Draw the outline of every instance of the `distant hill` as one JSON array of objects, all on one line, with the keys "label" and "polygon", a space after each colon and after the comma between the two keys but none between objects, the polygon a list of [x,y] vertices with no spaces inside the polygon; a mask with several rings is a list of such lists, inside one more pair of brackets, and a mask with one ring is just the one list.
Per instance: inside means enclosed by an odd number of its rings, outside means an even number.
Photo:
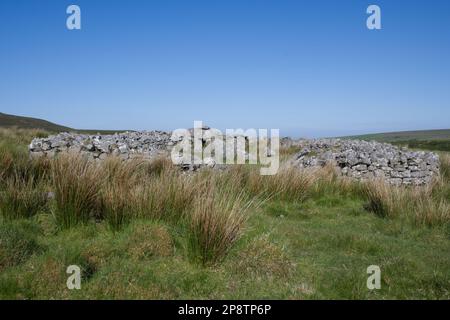
[{"label": "distant hill", "polygon": [[56,124],[45,120],[36,118],[12,115],[0,113],[0,128],[10,128],[14,127],[26,129],[40,129],[55,133],[64,132],[75,132],[91,134],[101,133],[102,134],[112,134],[116,132],[123,132],[128,130],[105,130],[75,129],[68,127]]},{"label": "distant hill", "polygon": [[373,140],[381,142],[386,142],[398,145],[405,145],[411,148],[430,150],[450,151],[450,129],[442,129],[438,130],[431,130],[409,131],[394,132],[370,134],[352,136],[342,137],[343,138],[366,140]]},{"label": "distant hill", "polygon": [[374,140],[382,142],[392,142],[410,140],[426,141],[433,140],[450,140],[450,129],[441,129],[437,130],[431,130],[409,131],[392,132],[384,133],[369,134],[361,135],[343,137],[346,138],[366,140]]},{"label": "distant hill", "polygon": [[11,115],[2,113],[0,113],[0,127],[8,128],[9,127],[14,127],[26,129],[42,129],[48,131],[54,132],[71,131],[75,131],[74,129],[56,124],[48,121],[36,118],[27,117]]}]

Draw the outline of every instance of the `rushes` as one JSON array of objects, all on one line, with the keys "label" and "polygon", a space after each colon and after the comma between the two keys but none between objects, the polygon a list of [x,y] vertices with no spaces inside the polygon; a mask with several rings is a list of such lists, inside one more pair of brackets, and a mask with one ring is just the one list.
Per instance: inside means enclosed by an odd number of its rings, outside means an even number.
[{"label": "rushes", "polygon": [[372,181],[365,183],[362,189],[363,194],[367,200],[366,209],[372,212],[381,217],[393,217],[399,215],[401,208],[399,207],[405,204],[401,201],[406,197],[403,189],[397,188],[389,185],[380,179],[376,181]]},{"label": "rushes", "polygon": [[390,218],[399,217],[411,219],[414,224],[419,225],[434,226],[450,224],[450,206],[447,198],[443,197],[440,193],[441,189],[446,187],[445,183],[439,180],[429,188],[410,188],[390,186],[382,181],[368,182],[363,185],[362,190],[363,195],[367,201],[367,209],[382,217],[386,217]]},{"label": "rushes", "polygon": [[61,155],[53,161],[52,174],[56,209],[54,212],[57,223],[62,227],[69,227],[76,224],[86,222],[92,217],[99,205],[99,193],[101,182],[101,176],[96,166],[90,163],[84,158],[77,156]]},{"label": "rushes", "polygon": [[277,174],[268,176],[259,175],[257,172],[253,172],[249,179],[249,188],[253,194],[260,194],[264,197],[268,197],[279,200],[286,201],[302,201],[307,197],[307,193],[313,181],[314,176],[305,171],[302,171],[292,167],[288,168],[281,168]]},{"label": "rushes", "polygon": [[248,212],[253,202],[246,199],[243,193],[232,193],[225,190],[218,190],[213,183],[206,190],[195,199],[190,223],[189,246],[192,257],[204,265],[220,261],[229,251],[241,234],[243,226],[248,216]]},{"label": "rushes", "polygon": [[128,222],[131,218],[133,207],[130,201],[129,190],[126,190],[118,185],[116,184],[114,185],[109,185],[103,188],[101,196],[101,208],[102,208],[101,212],[102,216],[108,223],[111,228],[115,231],[119,230],[122,226]]},{"label": "rushes", "polygon": [[41,183],[36,182],[34,178],[30,178],[28,181],[18,176],[10,178],[5,182],[3,187],[0,191],[0,215],[7,219],[27,218],[35,215],[39,211],[45,207],[47,198]]},{"label": "rushes", "polygon": [[427,197],[421,197],[416,201],[414,213],[415,223],[418,225],[425,225],[430,227],[435,226],[445,225],[450,223],[450,204],[446,201],[442,200],[435,200],[431,198]]}]

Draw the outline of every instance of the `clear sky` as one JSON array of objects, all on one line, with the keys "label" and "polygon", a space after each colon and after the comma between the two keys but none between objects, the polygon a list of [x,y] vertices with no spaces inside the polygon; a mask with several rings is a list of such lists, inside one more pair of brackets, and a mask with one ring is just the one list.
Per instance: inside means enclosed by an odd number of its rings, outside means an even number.
[{"label": "clear sky", "polygon": [[[37,117],[76,128],[103,129],[172,129],[193,127],[193,120],[201,120],[210,126],[218,128],[279,128],[282,135],[305,136],[322,136],[418,129],[450,128],[450,1],[313,0],[178,0],[117,1],[95,0],[0,0],[0,112]],[[81,7],[82,29],[69,31],[66,27],[66,7],[75,3]],[[366,26],[366,9],[371,3],[381,6],[382,30],[368,30]]]}]

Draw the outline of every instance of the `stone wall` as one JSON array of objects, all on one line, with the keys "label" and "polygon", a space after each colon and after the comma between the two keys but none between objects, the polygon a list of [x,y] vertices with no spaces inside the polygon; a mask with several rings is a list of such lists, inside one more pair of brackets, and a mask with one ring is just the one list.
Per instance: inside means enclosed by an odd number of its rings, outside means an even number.
[{"label": "stone wall", "polygon": [[[280,143],[284,147],[298,147],[302,150],[296,154],[289,163],[300,168],[322,166],[329,162],[333,163],[343,175],[358,179],[367,179],[379,177],[385,178],[390,184],[422,185],[429,183],[434,175],[439,174],[439,158],[434,152],[412,151],[384,143],[338,139],[320,139],[312,140],[283,138]],[[171,132],[157,131],[145,131],[141,132],[128,132],[111,135],[90,135],[70,133],[62,133],[44,138],[35,138],[29,146],[30,154],[34,156],[47,156],[51,157],[60,152],[73,152],[86,155],[89,159],[102,160],[111,155],[119,156],[123,160],[139,157],[150,159],[160,154],[168,154],[172,147],[178,141],[171,141]],[[179,164],[184,170],[195,170],[201,167],[188,164]]]},{"label": "stone wall", "polygon": [[439,158],[434,152],[415,151],[411,151],[405,148],[400,148],[386,143],[370,142],[357,140],[331,139],[318,139],[316,140],[297,140],[295,144],[301,147],[301,151],[296,154],[292,160],[292,164],[298,167],[305,167],[322,166],[329,162],[333,163],[340,171],[343,175],[358,179],[383,178],[391,184],[400,185],[423,185],[429,183],[434,175],[439,174]]},{"label": "stone wall", "polygon": [[29,146],[31,156],[47,156],[51,157],[60,152],[68,151],[83,154],[92,159],[104,159],[109,155],[115,155],[120,157],[124,160],[138,156],[146,158],[151,158],[159,154],[167,153],[168,148],[174,143],[170,139],[171,133],[160,131],[145,131],[141,132],[128,132],[110,135],[90,135],[70,133],[62,133],[44,138],[34,138]]}]

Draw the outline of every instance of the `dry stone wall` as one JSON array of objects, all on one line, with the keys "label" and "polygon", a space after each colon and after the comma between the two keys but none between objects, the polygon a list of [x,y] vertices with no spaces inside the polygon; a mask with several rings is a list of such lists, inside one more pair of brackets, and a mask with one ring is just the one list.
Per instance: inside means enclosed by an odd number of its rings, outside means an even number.
[{"label": "dry stone wall", "polygon": [[145,131],[141,132],[132,132],[118,133],[111,135],[92,135],[69,133],[62,133],[44,138],[39,138],[33,139],[29,147],[30,152],[32,156],[47,156],[51,157],[60,152],[73,152],[83,154],[89,158],[102,160],[111,155],[115,155],[125,160],[135,157],[153,158],[157,155],[167,153],[168,148],[174,143],[170,140],[171,134],[163,131]]},{"label": "dry stone wall", "polygon": [[388,182],[395,185],[421,185],[428,184],[431,180],[433,176],[439,174],[439,158],[434,152],[412,151],[405,148],[400,148],[387,143],[371,142],[357,140],[335,139],[318,139],[316,140],[298,140],[293,144],[301,147],[301,151],[296,154],[292,160],[292,164],[298,167],[306,167],[323,166],[327,163],[331,162],[338,168],[343,175],[358,179],[383,178]]},{"label": "dry stone wall", "polygon": [[[358,179],[383,178],[391,184],[400,185],[423,185],[429,183],[434,175],[439,174],[439,158],[434,152],[412,151],[384,143],[339,139],[316,139],[312,140],[283,138],[281,142],[281,146],[288,147],[296,146],[302,149],[289,161],[291,165],[301,168],[323,166],[327,163],[332,163],[338,168],[342,175]],[[162,154],[169,154],[171,149],[179,140],[175,141],[171,140],[171,133],[162,131],[144,131],[140,132],[128,132],[109,135],[91,135],[71,133],[62,133],[44,138],[35,138],[29,146],[30,154],[34,156],[46,156],[51,157],[61,152],[73,152],[86,155],[90,159],[101,161],[111,155],[117,156],[124,160],[140,157],[149,159]],[[182,169],[193,170],[199,168],[188,164],[181,164]]]}]

